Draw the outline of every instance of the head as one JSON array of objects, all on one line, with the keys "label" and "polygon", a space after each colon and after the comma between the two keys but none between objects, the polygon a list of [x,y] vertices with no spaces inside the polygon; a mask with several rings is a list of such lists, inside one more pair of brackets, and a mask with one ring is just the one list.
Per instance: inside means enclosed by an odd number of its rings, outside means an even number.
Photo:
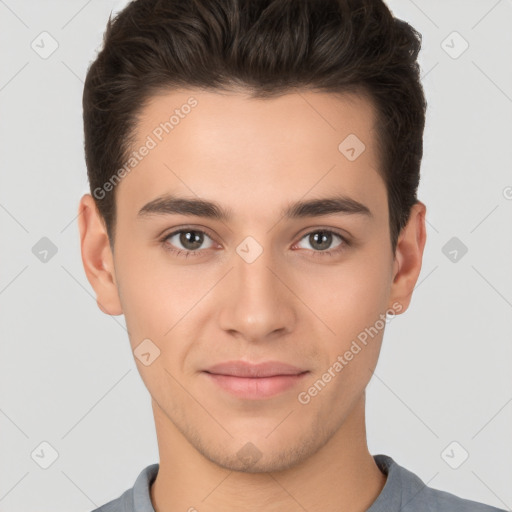
[{"label": "head", "polygon": [[[426,105],[416,60],[420,47],[419,33],[393,16],[381,0],[267,1],[232,0],[136,0],[108,22],[103,48],[88,70],[83,97],[86,161],[92,196],[82,198],[80,222],[83,264],[103,312],[125,315],[133,352],[150,351],[151,364],[136,359],[162,429],[175,429],[207,459],[229,468],[262,471],[287,468],[314,454],[342,429],[364,402],[364,390],[376,365],[386,321],[407,309],[420,269],[425,237],[425,207],[417,198]],[[292,387],[265,397],[241,397],[225,390],[207,371],[215,364],[233,360],[286,362],[302,372]],[[248,442],[257,448],[257,461],[239,455]],[[286,410],[295,412],[275,430]]]}]

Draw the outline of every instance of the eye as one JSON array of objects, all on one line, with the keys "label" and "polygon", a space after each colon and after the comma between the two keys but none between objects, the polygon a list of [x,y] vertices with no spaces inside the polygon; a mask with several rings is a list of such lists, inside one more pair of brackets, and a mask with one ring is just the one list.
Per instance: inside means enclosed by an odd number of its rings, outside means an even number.
[{"label": "eye", "polygon": [[[297,245],[300,246],[300,243],[305,240],[312,248],[315,256],[319,256],[324,255],[331,256],[341,252],[347,248],[350,245],[347,239],[341,235],[330,230],[324,229],[318,229],[305,235]],[[337,239],[340,241],[332,248],[333,240]],[[304,248],[308,249],[308,247],[300,247]]]},{"label": "eye", "polygon": [[[202,230],[190,228],[181,228],[180,230],[176,230],[162,238],[161,242],[166,250],[180,257],[199,256],[205,251],[214,247],[215,243],[209,235]],[[350,246],[350,242],[343,236],[331,230],[325,229],[318,229],[305,234],[296,245],[300,248],[310,249],[307,247],[299,247],[304,240],[311,246],[313,256],[333,256],[340,253],[345,250]],[[338,238],[338,243],[331,250],[333,242]],[[206,240],[207,246],[204,246]]]},{"label": "eye", "polygon": [[[201,250],[209,249],[213,247],[213,241],[204,231],[188,228],[175,231],[165,236],[161,241],[166,249],[178,255],[188,257],[189,255],[196,256],[200,254]],[[205,247],[201,247],[207,238],[211,243]]]}]

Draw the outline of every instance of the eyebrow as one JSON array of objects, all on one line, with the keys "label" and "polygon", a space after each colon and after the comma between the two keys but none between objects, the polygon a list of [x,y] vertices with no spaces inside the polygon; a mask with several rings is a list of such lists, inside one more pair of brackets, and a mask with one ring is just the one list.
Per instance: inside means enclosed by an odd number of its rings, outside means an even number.
[{"label": "eyebrow", "polygon": [[[137,216],[141,218],[146,216],[178,214],[202,217],[226,222],[233,218],[234,214],[231,209],[222,207],[219,203],[198,198],[184,198],[168,194],[157,198],[144,205],[139,211]],[[338,214],[360,215],[370,218],[374,216],[367,206],[345,195],[337,195],[332,197],[299,201],[290,204],[282,210],[282,217],[293,219]]]}]

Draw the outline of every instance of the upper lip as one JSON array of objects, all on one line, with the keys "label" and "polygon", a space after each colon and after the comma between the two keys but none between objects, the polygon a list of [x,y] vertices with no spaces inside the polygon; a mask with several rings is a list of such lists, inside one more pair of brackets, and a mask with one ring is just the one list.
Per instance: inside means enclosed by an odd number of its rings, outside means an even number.
[{"label": "upper lip", "polygon": [[307,371],[289,364],[276,361],[269,361],[256,364],[243,361],[228,361],[211,366],[206,371],[207,373],[240,377],[269,377],[281,375],[297,375]]}]

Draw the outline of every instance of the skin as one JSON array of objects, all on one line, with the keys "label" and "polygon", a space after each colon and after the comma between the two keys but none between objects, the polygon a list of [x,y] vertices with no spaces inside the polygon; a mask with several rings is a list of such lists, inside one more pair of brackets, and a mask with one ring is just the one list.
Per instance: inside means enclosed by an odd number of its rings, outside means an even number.
[{"label": "skin", "polygon": [[[374,325],[381,314],[393,308],[398,315],[407,309],[420,271],[426,236],[424,203],[416,202],[392,255],[386,187],[377,170],[379,163],[374,132],[375,110],[365,97],[304,91],[258,101],[243,93],[182,90],[155,96],[144,108],[136,130],[137,148],[169,114],[193,96],[199,103],[116,187],[117,218],[114,251],[109,244],[105,227],[90,194],[83,195],[78,211],[83,266],[103,312],[112,315],[125,314],[132,351],[147,337],[160,349],[160,355],[148,367],[135,358],[142,378],[151,395],[160,456],[160,468],[150,493],[156,512],[196,509],[202,512],[246,510],[270,511],[327,510],[364,511],[375,501],[386,481],[367,448],[365,423],[365,390],[378,360],[384,328],[305,405],[296,398],[323,375],[364,329]],[[282,361],[310,371],[297,386],[269,398],[254,401],[233,396],[210,381],[201,370],[225,360]],[[229,221],[177,214],[137,216],[139,210],[148,202],[166,193],[215,201],[235,214]],[[367,206],[373,215],[337,214],[295,219],[282,218],[281,210],[293,201],[329,197],[336,193],[345,194]],[[197,256],[177,256],[165,246],[187,251],[178,235],[162,243],[161,238],[181,227],[207,231]],[[337,254],[341,241],[334,234],[326,256],[308,235],[321,229],[329,229],[353,242]],[[367,148],[355,161],[349,161],[337,148],[348,134],[356,134]],[[250,235],[264,251],[250,264],[235,250]],[[237,455],[246,444],[256,455],[251,463]]]}]

